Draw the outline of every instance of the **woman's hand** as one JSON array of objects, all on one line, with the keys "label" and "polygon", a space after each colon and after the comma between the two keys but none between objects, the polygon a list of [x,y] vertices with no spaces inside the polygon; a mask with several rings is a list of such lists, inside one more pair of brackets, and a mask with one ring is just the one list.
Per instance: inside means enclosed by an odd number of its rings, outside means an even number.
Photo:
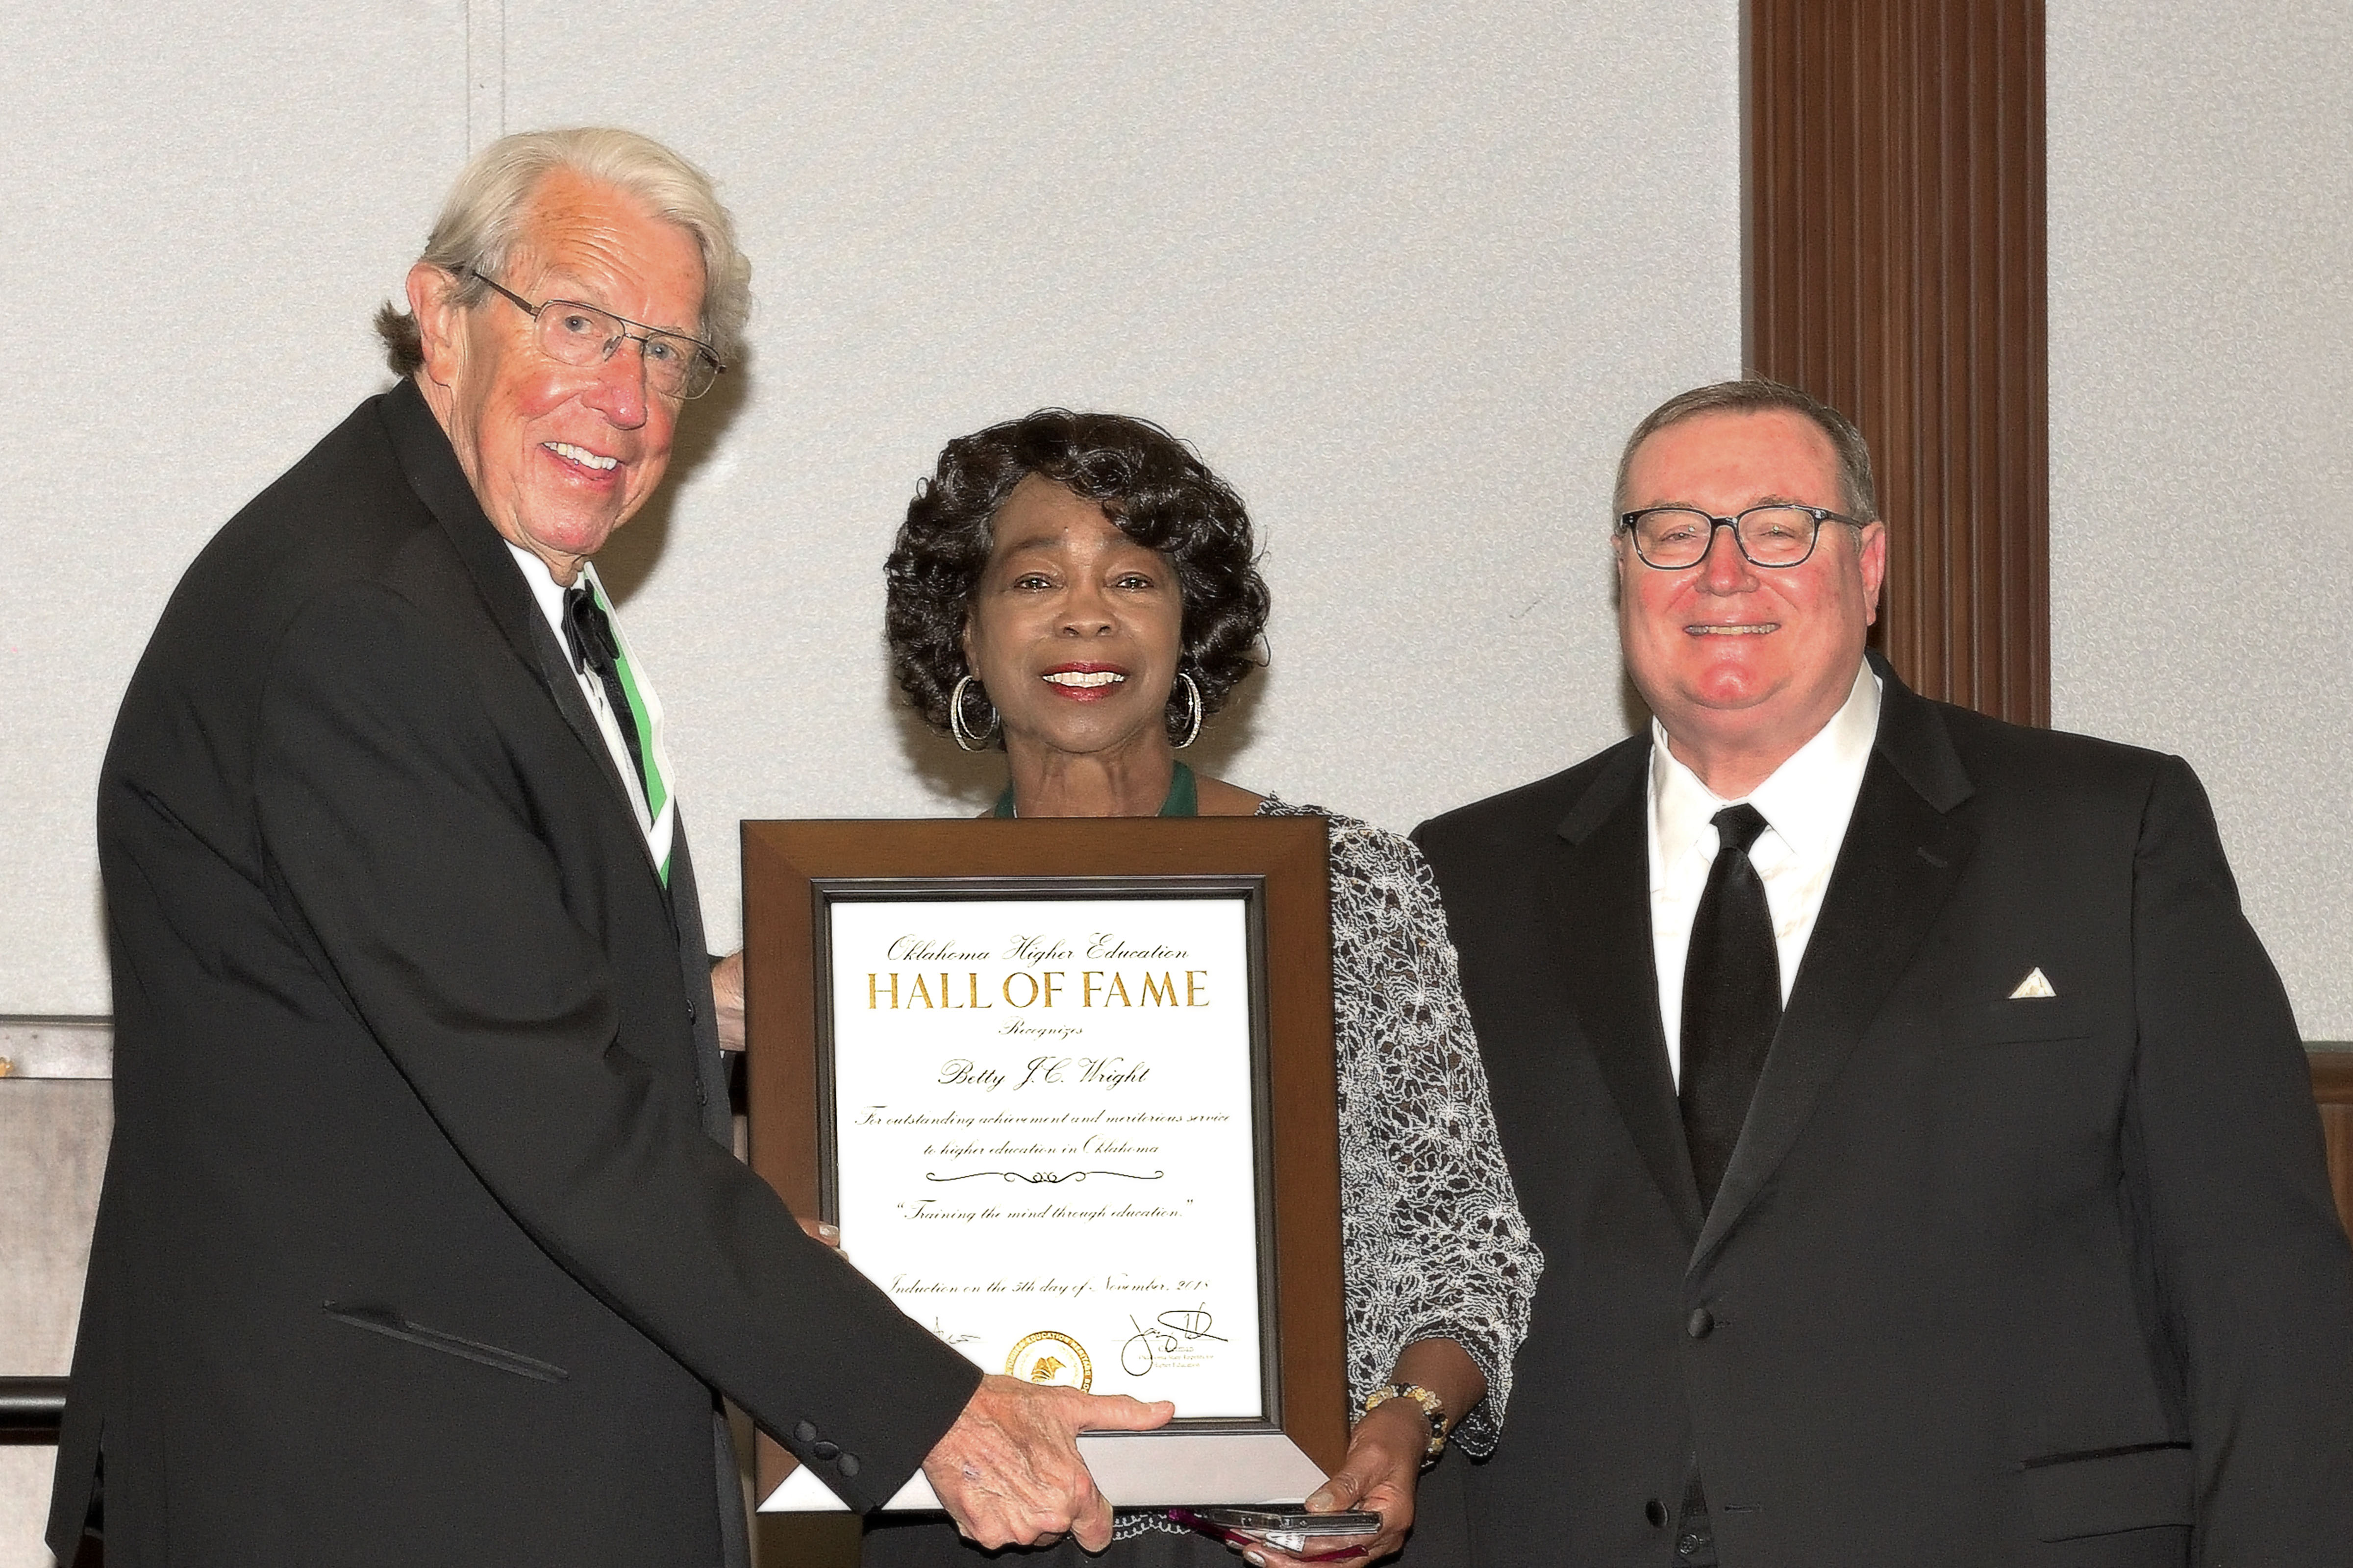
[{"label": "woman's hand", "polygon": [[1359,1509],[1378,1513],[1384,1522],[1377,1536],[1313,1537],[1303,1554],[1294,1555],[1263,1544],[1243,1549],[1245,1560],[1266,1568],[1331,1568],[1316,1559],[1352,1546],[1362,1547],[1364,1555],[1350,1560],[1353,1564],[1369,1563],[1398,1552],[1413,1522],[1418,1476],[1431,1436],[1427,1416],[1414,1401],[1399,1399],[1385,1402],[1357,1422],[1342,1465],[1304,1503],[1306,1510],[1322,1514]]},{"label": "woman's hand", "polygon": [[[1374,1536],[1315,1538],[1303,1553],[1293,1555],[1262,1544],[1243,1550],[1246,1560],[1263,1568],[1304,1568],[1328,1553],[1361,1544],[1365,1554],[1350,1560],[1352,1568],[1398,1552],[1413,1523],[1418,1479],[1432,1435],[1429,1416],[1417,1400],[1398,1396],[1381,1402],[1357,1421],[1343,1464],[1303,1504],[1309,1512],[1334,1512],[1354,1509],[1380,1513],[1383,1529]],[[1391,1383],[1429,1388],[1455,1420],[1476,1406],[1487,1392],[1484,1375],[1462,1347],[1451,1339],[1431,1338],[1407,1344],[1393,1365]]]}]

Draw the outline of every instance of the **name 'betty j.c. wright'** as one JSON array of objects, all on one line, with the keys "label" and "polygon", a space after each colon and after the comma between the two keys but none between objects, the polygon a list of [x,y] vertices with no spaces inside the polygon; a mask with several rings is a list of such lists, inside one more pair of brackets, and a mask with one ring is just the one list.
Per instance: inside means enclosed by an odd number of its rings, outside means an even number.
[{"label": "name 'betty j.c. wright'", "polygon": [[[1124,1058],[1041,1057],[1030,1058],[1013,1085],[1015,1093],[1035,1083],[1056,1086],[1066,1083],[1092,1084],[1115,1089],[1147,1079],[1151,1070],[1149,1062]],[[942,1086],[976,1088],[992,1092],[1008,1081],[1004,1071],[962,1058],[944,1063],[937,1079]]]}]

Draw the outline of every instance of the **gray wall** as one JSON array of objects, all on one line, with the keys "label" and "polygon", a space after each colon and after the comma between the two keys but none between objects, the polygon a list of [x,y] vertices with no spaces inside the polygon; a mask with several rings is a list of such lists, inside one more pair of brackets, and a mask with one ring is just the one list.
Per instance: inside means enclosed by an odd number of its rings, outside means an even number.
[{"label": "gray wall", "polygon": [[96,773],[122,687],[172,585],[210,532],[387,375],[370,354],[366,316],[402,279],[441,188],[467,152],[465,11],[460,4],[307,5],[6,6],[9,89],[0,117],[0,194],[13,259],[0,304],[0,395],[22,420],[0,499],[0,689],[5,691],[6,745],[0,745],[0,1013],[108,1013],[91,824]]},{"label": "gray wall", "polygon": [[[21,257],[0,304],[8,342],[58,346],[0,358],[0,386],[31,416],[0,511],[9,744],[0,748],[0,1010],[102,1014],[108,1006],[89,827],[91,784],[117,696],[169,585],[216,524],[383,377],[363,321],[398,279],[471,133],[586,118],[639,123],[692,151],[725,180],[763,268],[753,363],[690,433],[678,488],[615,544],[631,624],[673,699],[688,806],[705,840],[713,931],[737,924],[729,829],[744,815],[937,812],[979,793],[983,775],[893,717],[878,656],[874,565],[909,489],[946,435],[1049,401],[1130,408],[1189,435],[1253,500],[1278,595],[1274,669],[1208,750],[1241,780],[1397,824],[1576,756],[1619,729],[1596,505],[1617,431],[1656,395],[1736,360],[1734,6],[1620,0],[1581,5],[1314,7],[1206,20],[1023,1],[934,21],[929,8],[699,7],[676,33],[633,8],[444,0],[399,7],[16,9],[0,183]],[[2353,220],[2352,15],[2330,0],[2116,7],[2058,0],[2050,8],[2054,708],[2059,723],[2182,751],[2208,778],[2249,902],[2313,1037],[2353,1037],[2353,850],[2336,770],[2353,728],[2349,276],[2338,252]],[[536,64],[554,36],[649,63],[570,92]],[[2288,562],[2254,544],[2263,516],[2309,517],[2319,543]]]},{"label": "gray wall", "polygon": [[2251,917],[2283,971],[2307,1038],[2353,1039],[2353,12],[2340,0],[2274,0],[2233,6],[2154,0],[2127,5],[2055,0],[2048,6],[2052,704],[2055,723],[2182,753],[2209,786]]},{"label": "gray wall", "polygon": [[[67,342],[0,361],[18,405],[43,415],[0,508],[12,735],[0,755],[0,1012],[107,1011],[90,826],[92,784],[118,695],[168,590],[205,537],[384,377],[364,319],[399,281],[473,132],[596,120],[634,125],[673,142],[721,178],[759,268],[751,363],[689,416],[681,477],[609,549],[628,625],[663,689],[715,941],[738,929],[733,823],[747,816],[940,814],[981,799],[990,774],[895,715],[881,658],[879,563],[907,499],[946,437],[1050,403],[1142,412],[1187,437],[1245,493],[1262,528],[1276,605],[1270,674],[1202,746],[1209,764],[1247,784],[1397,825],[1571,761],[1622,731],[1602,542],[1615,441],[1660,396],[1738,366],[1736,5],[1655,0],[1127,8],[1028,0],[965,6],[547,4],[302,6],[280,3],[216,11],[16,10],[15,93],[0,157],[20,266],[0,310],[8,342]],[[610,65],[577,85],[543,63],[554,41]]]}]

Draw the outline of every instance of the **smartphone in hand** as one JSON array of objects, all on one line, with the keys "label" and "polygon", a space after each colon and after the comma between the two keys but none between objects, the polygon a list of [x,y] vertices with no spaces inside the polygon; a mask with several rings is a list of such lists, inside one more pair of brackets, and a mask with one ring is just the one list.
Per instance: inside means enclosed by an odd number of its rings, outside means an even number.
[{"label": "smartphone in hand", "polygon": [[1361,1545],[1320,1552],[1312,1549],[1319,1540],[1377,1535],[1384,1526],[1381,1515],[1366,1510],[1318,1514],[1287,1508],[1210,1507],[1197,1509],[1172,1508],[1168,1512],[1176,1521],[1234,1544],[1262,1543],[1307,1561],[1342,1562],[1365,1555]]}]

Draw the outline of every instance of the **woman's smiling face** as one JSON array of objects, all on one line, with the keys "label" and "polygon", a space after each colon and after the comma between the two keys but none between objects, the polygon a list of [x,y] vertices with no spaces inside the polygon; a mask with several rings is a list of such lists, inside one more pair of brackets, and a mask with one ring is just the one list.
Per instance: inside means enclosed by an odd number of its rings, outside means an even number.
[{"label": "woman's smiling face", "polygon": [[1164,715],[1181,653],[1183,603],[1175,568],[1165,556],[1126,537],[1100,505],[1033,474],[1018,484],[991,521],[992,546],[969,604],[963,639],[967,662],[1003,719],[1008,751],[1026,745],[1076,755],[1102,755],[1169,747]]}]

